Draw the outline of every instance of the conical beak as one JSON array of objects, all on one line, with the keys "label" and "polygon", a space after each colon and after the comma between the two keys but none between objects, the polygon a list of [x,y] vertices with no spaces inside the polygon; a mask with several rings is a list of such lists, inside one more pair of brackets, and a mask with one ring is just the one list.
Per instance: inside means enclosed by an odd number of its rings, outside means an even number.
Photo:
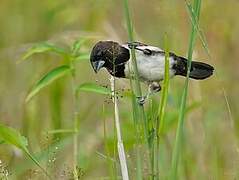
[{"label": "conical beak", "polygon": [[92,62],[92,66],[96,74],[101,68],[102,68],[105,63],[105,61],[102,60],[98,61]]}]

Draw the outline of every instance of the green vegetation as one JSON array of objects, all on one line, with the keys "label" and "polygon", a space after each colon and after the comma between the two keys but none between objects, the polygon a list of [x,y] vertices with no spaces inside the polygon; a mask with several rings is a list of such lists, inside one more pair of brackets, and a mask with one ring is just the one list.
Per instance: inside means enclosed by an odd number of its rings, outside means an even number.
[{"label": "green vegetation", "polygon": [[[11,1],[3,0],[0,7],[0,120],[0,179],[166,179],[239,179],[238,153],[239,131],[238,95],[239,87],[237,81],[239,75],[237,70],[239,41],[237,37],[239,32],[239,22],[236,14],[239,4],[233,0],[216,2],[212,0],[205,1],[193,0],[184,2],[163,0],[146,2],[142,0],[133,1],[125,0],[110,1],[106,0],[95,1],[91,0],[73,1],[60,0],[55,2],[43,1],[38,3],[28,0]],[[138,77],[135,50],[131,50],[134,69],[131,80],[124,80],[112,78],[104,71],[95,74],[90,65],[89,60],[91,49],[96,41],[110,39],[122,42],[137,40],[160,47],[165,50],[165,80],[161,82],[162,90],[151,97],[143,107],[139,105],[136,99],[147,91],[147,87],[139,82]],[[204,81],[196,81],[179,77],[169,80],[169,55],[171,51],[179,55],[184,55],[189,59],[188,68],[194,59],[210,63],[216,68],[215,75]]]},{"label": "green vegetation", "polygon": [[180,108],[178,124],[176,136],[175,143],[173,151],[172,162],[172,170],[171,179],[177,179],[177,173],[179,157],[181,152],[182,140],[183,134],[184,122],[186,110],[186,101],[188,92],[189,80],[189,76],[191,67],[191,63],[193,54],[193,50],[195,43],[197,32],[197,30],[194,25],[198,22],[199,18],[200,11],[201,5],[201,0],[195,0],[194,3],[194,8],[192,8],[192,12],[196,12],[192,15],[193,22],[195,23],[192,23],[192,28],[190,38],[188,54],[188,63],[187,65],[188,69],[184,87],[181,101]]}]

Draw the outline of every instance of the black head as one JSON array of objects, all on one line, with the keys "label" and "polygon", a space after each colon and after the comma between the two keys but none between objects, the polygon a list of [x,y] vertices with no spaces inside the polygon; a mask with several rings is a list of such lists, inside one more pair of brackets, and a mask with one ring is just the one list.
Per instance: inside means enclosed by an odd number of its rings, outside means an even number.
[{"label": "black head", "polygon": [[121,68],[118,66],[121,66],[130,59],[130,54],[128,49],[126,48],[125,48],[116,42],[110,41],[99,41],[93,48],[91,52],[90,61],[93,68],[96,73],[103,67],[104,67],[113,75],[117,75],[118,72],[116,71],[122,71],[122,66]]}]

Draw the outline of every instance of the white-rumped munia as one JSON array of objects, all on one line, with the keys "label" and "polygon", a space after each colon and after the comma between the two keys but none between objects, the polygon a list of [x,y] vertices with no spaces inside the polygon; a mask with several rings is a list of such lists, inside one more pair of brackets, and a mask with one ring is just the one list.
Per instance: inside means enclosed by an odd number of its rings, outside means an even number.
[{"label": "white-rumped munia", "polygon": [[[157,47],[148,45],[141,43],[137,42],[133,42],[124,44],[120,44],[116,42],[112,41],[100,41],[96,43],[91,52],[90,61],[93,68],[96,73],[102,68],[106,68],[109,73],[114,76],[120,78],[130,78],[133,70],[133,64],[131,58],[131,53],[130,49],[133,48],[135,49],[135,53],[139,80],[147,84],[149,88],[149,90],[146,96],[140,98],[139,101],[142,105],[145,101],[145,100],[151,93],[160,91],[161,89],[159,82],[164,79],[165,63],[165,52],[161,49]],[[183,57],[175,55],[174,53],[170,52],[169,55],[169,76],[172,77],[177,75],[186,77],[187,73],[187,59]],[[210,65],[202,62],[192,61],[189,76],[190,78],[198,80],[202,80],[211,76],[213,73],[214,68]]]}]

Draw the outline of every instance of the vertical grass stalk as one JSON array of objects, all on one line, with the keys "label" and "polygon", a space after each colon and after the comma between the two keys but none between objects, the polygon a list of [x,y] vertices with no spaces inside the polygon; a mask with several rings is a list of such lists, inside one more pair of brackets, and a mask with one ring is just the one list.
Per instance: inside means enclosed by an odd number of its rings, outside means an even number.
[{"label": "vertical grass stalk", "polygon": [[[151,153],[150,149],[149,140],[149,126],[146,117],[145,113],[144,106],[141,106],[136,102],[135,97],[140,97],[142,96],[142,92],[139,80],[138,71],[136,60],[135,50],[134,47],[131,50],[131,60],[133,68],[133,72],[129,72],[133,74],[133,81],[132,78],[131,74],[130,76],[130,81],[131,89],[133,94],[132,98],[132,105],[134,114],[135,130],[136,128],[137,148],[138,148],[136,153],[137,165],[137,179],[142,179],[141,164],[141,156],[139,151],[140,147],[139,145],[140,141],[140,131],[138,131],[138,130],[141,125],[142,120],[143,122],[144,134],[146,143],[148,147],[149,151],[149,157],[151,157],[150,153]],[[125,19],[126,21],[128,34],[129,42],[134,42],[133,29],[130,12],[128,2],[128,0],[123,0],[124,6]],[[153,172],[152,167],[151,169],[151,175]]]},{"label": "vertical grass stalk", "polygon": [[[107,132],[106,120],[105,115],[105,106],[103,103],[102,113],[104,125],[103,127],[104,139],[104,144],[105,152],[107,159],[107,164],[109,168],[110,178],[110,179],[114,180],[113,179],[117,179],[115,178],[114,178],[115,170],[114,171],[114,166],[110,157],[110,151],[108,143]],[[115,176],[116,178],[117,176],[117,175]]]},{"label": "vertical grass stalk", "polygon": [[71,82],[73,98],[73,105],[74,109],[73,124],[74,128],[73,145],[73,172],[74,180],[78,180],[77,162],[78,156],[78,117],[79,113],[78,102],[78,95],[76,91],[76,78],[75,67],[72,56],[71,58],[70,56],[70,66],[72,71],[71,76]]},{"label": "vertical grass stalk", "polygon": [[[176,135],[176,138],[174,146],[172,160],[171,174],[171,179],[177,179],[177,174],[178,164],[180,153],[182,143],[183,131],[184,120],[185,116],[186,102],[188,92],[189,76],[190,71],[191,67],[192,56],[193,54],[193,50],[195,43],[197,33],[197,29],[192,23],[190,39],[189,44],[187,70],[187,75],[184,86],[181,102],[180,107],[179,117]],[[201,5],[201,0],[195,0],[194,3],[194,9],[195,11],[194,16],[196,17],[192,18],[198,21],[199,21],[199,17]]]},{"label": "vertical grass stalk", "polygon": [[111,75],[110,81],[112,94],[112,98],[114,105],[115,123],[117,138],[117,142],[118,154],[120,162],[121,171],[122,175],[122,179],[125,180],[129,180],[128,171],[127,165],[125,152],[122,138],[121,134],[119,113],[118,105],[118,101],[117,96],[115,92],[115,78],[112,76]]},{"label": "vertical grass stalk", "polygon": [[[141,88],[139,80],[138,71],[136,60],[135,51],[134,47],[132,47],[131,52],[131,61],[132,59],[133,72],[130,72],[134,74],[133,75],[135,82],[135,92],[136,96],[141,96],[142,94]],[[134,42],[133,29],[132,23],[131,21],[129,9],[128,4],[128,0],[124,0],[124,7],[126,20],[128,33],[129,42]]]},{"label": "vertical grass stalk", "polygon": [[163,132],[165,117],[165,111],[168,97],[169,79],[169,48],[167,35],[165,34],[164,42],[165,50],[165,60],[164,79],[163,83],[162,92],[160,98],[160,104],[159,108],[158,117],[156,121],[156,144],[156,153],[154,159],[156,159],[156,166],[154,175],[155,174],[158,180],[159,178],[159,143],[161,136]]}]

